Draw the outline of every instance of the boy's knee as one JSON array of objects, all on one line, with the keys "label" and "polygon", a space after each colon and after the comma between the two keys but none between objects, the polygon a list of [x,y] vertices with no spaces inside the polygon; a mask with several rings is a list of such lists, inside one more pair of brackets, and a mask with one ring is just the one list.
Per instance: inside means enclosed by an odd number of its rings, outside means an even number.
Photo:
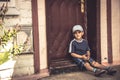
[{"label": "boy's knee", "polygon": [[92,62],[93,67],[94,66],[98,63],[94,61],[95,62]]},{"label": "boy's knee", "polygon": [[83,64],[85,65],[83,66],[89,66],[91,65],[87,62]]}]

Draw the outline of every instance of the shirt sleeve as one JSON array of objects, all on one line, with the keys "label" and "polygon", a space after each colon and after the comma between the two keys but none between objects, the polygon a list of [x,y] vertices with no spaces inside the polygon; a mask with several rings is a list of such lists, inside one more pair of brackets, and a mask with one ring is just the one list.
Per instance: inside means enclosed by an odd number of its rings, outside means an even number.
[{"label": "shirt sleeve", "polygon": [[69,46],[69,53],[74,53],[75,51],[75,46],[72,41]]},{"label": "shirt sleeve", "polygon": [[90,49],[88,45],[86,51],[90,51]]},{"label": "shirt sleeve", "polygon": [[90,48],[88,44],[88,41],[86,41],[87,45],[87,47],[86,51],[90,51]]}]

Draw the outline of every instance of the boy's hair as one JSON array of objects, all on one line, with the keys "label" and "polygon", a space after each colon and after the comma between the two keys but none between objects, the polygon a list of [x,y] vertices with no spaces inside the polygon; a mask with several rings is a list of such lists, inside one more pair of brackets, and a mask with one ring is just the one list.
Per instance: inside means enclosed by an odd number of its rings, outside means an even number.
[{"label": "boy's hair", "polygon": [[73,33],[78,30],[79,31],[83,32],[83,29],[81,25],[74,25],[72,29],[72,31]]}]

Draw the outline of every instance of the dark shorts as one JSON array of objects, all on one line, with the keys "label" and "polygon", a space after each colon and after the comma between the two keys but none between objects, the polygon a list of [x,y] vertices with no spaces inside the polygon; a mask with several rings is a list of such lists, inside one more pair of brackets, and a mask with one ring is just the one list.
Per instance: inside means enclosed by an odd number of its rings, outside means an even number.
[{"label": "dark shorts", "polygon": [[[81,59],[77,58],[73,58],[73,59],[75,62],[80,68],[84,67],[85,62],[86,63],[87,62]],[[91,58],[88,60],[90,61],[86,61],[88,62],[91,64],[93,63],[91,62],[95,61]]]}]

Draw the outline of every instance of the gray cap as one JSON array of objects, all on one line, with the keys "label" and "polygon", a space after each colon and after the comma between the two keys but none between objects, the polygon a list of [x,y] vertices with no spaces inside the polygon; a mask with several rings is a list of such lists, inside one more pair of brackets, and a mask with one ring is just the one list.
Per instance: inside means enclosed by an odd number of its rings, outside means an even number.
[{"label": "gray cap", "polygon": [[83,29],[81,25],[74,25],[72,31],[73,33],[78,30],[81,31],[83,31]]}]

